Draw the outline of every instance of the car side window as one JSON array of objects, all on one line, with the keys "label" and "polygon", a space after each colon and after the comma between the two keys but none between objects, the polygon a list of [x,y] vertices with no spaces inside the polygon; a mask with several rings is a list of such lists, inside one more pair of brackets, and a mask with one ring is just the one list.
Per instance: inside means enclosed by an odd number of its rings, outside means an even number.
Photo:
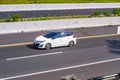
[{"label": "car side window", "polygon": [[49,38],[50,38],[56,35],[58,33],[50,32],[46,34],[45,33],[44,37]]},{"label": "car side window", "polygon": [[52,38],[59,38],[63,36],[59,33],[58,33]]},{"label": "car side window", "polygon": [[69,35],[67,36],[71,36],[73,33],[74,32],[71,32],[67,34]]},{"label": "car side window", "polygon": [[58,38],[64,37],[72,35],[72,33],[70,32],[57,32],[59,33],[55,33],[57,34],[52,37],[53,39]]},{"label": "car side window", "polygon": [[64,33],[63,36],[64,37],[72,35],[72,33]]},{"label": "car side window", "polygon": [[64,37],[68,36],[68,33],[64,33],[63,36]]}]

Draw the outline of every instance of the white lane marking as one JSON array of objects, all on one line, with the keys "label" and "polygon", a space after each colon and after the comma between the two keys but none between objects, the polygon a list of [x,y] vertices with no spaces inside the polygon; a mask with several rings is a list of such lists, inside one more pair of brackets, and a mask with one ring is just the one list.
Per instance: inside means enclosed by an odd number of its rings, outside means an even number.
[{"label": "white lane marking", "polygon": [[20,57],[10,58],[5,59],[7,60],[15,60],[28,58],[36,57],[45,56],[58,54],[63,53],[62,50],[61,52],[57,52],[49,53],[42,54],[34,55],[26,56]]},{"label": "white lane marking", "polygon": [[56,69],[45,71],[32,73],[20,75],[11,77],[3,78],[0,79],[1,80],[5,80],[18,78],[30,76],[41,74],[52,72],[64,70],[75,68],[88,66],[95,65],[103,63],[111,62],[120,60],[120,58],[117,58],[113,59],[101,61],[89,63],[80,65],[72,66],[62,68]]}]

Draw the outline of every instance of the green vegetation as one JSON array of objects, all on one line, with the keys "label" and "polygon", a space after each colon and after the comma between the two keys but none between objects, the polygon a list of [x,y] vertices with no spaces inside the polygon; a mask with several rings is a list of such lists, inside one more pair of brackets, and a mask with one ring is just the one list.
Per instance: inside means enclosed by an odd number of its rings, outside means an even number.
[{"label": "green vegetation", "polygon": [[115,17],[116,16],[120,14],[120,12],[118,8],[114,8],[116,9],[113,9],[113,13]]},{"label": "green vegetation", "polygon": [[49,3],[47,4],[52,3],[103,3],[116,2],[120,2],[120,0],[0,0],[0,4],[31,4],[36,3],[36,4]]},{"label": "green vegetation", "polygon": [[99,10],[95,10],[97,11],[94,11],[94,16],[99,16],[101,14]]},{"label": "green vegetation", "polygon": [[92,13],[89,14],[91,15],[71,15],[69,14],[65,16],[55,16],[57,15],[51,16],[49,15],[46,17],[39,16],[39,17],[32,16],[31,18],[22,18],[22,15],[21,14],[17,14],[9,15],[11,16],[5,19],[2,19],[0,16],[0,22],[13,22],[26,21],[32,21],[45,20],[52,20],[65,19],[70,19],[83,18],[87,18],[100,17],[109,17],[120,16],[120,10],[117,8],[116,8],[112,10],[112,14],[109,14],[111,13],[107,10],[103,13],[102,13],[98,10],[97,10]]},{"label": "green vegetation", "polygon": [[20,14],[13,14],[12,16],[11,14],[12,20],[13,21],[18,21],[23,18],[22,17]]},{"label": "green vegetation", "polygon": [[106,11],[102,14],[104,14],[104,16],[110,16],[110,12],[108,11]]}]

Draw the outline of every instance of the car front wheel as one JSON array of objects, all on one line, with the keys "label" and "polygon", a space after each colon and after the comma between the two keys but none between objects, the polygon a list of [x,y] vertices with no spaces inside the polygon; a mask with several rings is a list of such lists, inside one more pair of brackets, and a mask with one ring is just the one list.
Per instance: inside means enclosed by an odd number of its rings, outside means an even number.
[{"label": "car front wheel", "polygon": [[48,42],[45,46],[45,48],[46,50],[51,49],[51,44],[49,43]]}]

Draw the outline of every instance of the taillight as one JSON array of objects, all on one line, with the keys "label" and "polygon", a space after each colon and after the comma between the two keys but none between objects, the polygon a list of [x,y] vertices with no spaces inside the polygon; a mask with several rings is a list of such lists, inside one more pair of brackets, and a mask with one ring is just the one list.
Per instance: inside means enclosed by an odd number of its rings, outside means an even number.
[{"label": "taillight", "polygon": [[75,34],[74,36],[73,34],[73,38],[76,38]]}]

